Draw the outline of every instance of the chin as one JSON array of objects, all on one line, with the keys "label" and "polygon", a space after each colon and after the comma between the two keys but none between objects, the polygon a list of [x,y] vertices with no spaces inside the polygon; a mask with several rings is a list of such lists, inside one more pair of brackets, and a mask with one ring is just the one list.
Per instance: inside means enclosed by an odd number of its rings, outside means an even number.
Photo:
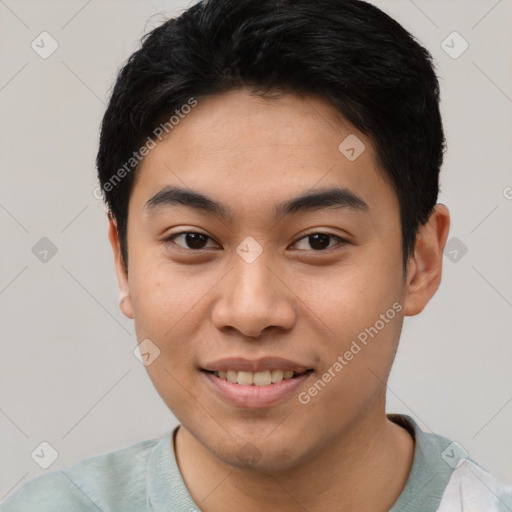
[{"label": "chin", "polygon": [[308,457],[308,451],[303,436],[293,435],[284,428],[280,436],[275,433],[269,435],[267,431],[260,435],[240,435],[235,437],[236,445],[233,438],[223,440],[209,449],[213,454],[227,464],[242,470],[264,471],[273,472],[288,471],[302,464]]},{"label": "chin", "polygon": [[216,456],[227,464],[242,470],[246,470],[258,472],[275,472],[288,471],[300,465],[302,459],[301,454],[297,453],[297,449],[282,447],[276,448],[266,445],[262,451],[254,444],[248,441],[242,447],[234,452],[231,447],[227,448],[226,453],[215,453]]}]

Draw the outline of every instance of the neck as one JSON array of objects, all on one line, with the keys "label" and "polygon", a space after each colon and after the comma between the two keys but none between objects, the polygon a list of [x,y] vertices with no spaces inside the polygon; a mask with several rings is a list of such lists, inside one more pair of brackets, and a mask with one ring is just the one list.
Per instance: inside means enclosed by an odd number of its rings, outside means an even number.
[{"label": "neck", "polygon": [[204,512],[217,512],[242,508],[247,512],[276,509],[284,512],[301,510],[314,511],[388,511],[397,499],[406,484],[412,463],[415,442],[406,430],[387,419],[383,407],[379,409],[356,422],[324,450],[286,471],[271,471],[237,468],[218,459],[181,426],[176,434],[175,447],[179,469],[191,496]]}]

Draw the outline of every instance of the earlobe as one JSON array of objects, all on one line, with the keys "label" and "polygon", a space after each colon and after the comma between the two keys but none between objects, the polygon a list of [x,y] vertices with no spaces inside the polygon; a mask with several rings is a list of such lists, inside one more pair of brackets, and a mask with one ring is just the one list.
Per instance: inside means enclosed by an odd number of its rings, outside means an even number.
[{"label": "earlobe", "polygon": [[404,315],[409,316],[419,314],[425,307],[437,290],[440,284],[442,272],[443,252],[448,235],[450,222],[449,211],[443,204],[437,204],[427,222],[419,228],[417,235],[414,254],[408,262],[404,303]]},{"label": "earlobe", "polygon": [[119,286],[119,306],[124,315],[133,320],[133,310],[130,296],[128,276],[126,271],[121,249],[117,226],[116,222],[110,214],[108,216],[109,225],[108,230],[108,236],[113,252],[115,269]]}]

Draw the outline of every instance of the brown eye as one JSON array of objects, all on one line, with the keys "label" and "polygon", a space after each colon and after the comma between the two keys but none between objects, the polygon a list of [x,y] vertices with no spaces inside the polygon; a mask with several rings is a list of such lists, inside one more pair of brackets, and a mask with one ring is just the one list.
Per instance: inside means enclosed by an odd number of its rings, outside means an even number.
[{"label": "brown eye", "polygon": [[309,250],[310,248],[316,251],[322,251],[328,249],[332,247],[337,244],[330,245],[331,240],[334,239],[338,243],[342,243],[347,241],[336,235],[331,234],[327,233],[314,233],[305,236],[295,243],[297,244],[302,241],[306,241],[309,245],[309,247],[303,247],[298,249],[303,250]]},{"label": "brown eye", "polygon": [[[171,241],[182,247],[186,249],[196,250],[200,250],[206,248],[207,241],[212,239],[211,238],[201,233],[193,232],[181,232],[173,235],[166,239],[166,241]],[[182,239],[182,243],[177,243],[176,240]]]}]

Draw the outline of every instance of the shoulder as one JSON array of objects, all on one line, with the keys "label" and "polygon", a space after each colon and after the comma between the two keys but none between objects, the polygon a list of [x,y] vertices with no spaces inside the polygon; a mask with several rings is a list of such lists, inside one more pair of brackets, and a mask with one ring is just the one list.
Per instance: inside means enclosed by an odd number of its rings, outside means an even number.
[{"label": "shoulder", "polygon": [[451,477],[444,491],[438,512],[461,512],[468,510],[491,512],[508,512],[512,510],[512,486],[504,482],[498,477],[476,462],[469,458],[460,461],[459,465],[453,470]]},{"label": "shoulder", "polygon": [[123,510],[127,511],[144,509],[146,501],[146,481],[147,463],[151,452],[161,440],[155,439],[140,442],[122,449],[91,457],[65,469],[40,476],[28,482],[7,499],[0,503],[0,512],[62,512],[71,510],[78,512]]},{"label": "shoulder", "polygon": [[63,512],[67,510],[75,510],[81,512],[92,510],[99,511],[93,501],[92,501],[74,485],[73,481],[67,478],[63,471],[59,471],[37,477],[25,484],[16,492],[4,501],[0,503],[0,512]]},{"label": "shoulder", "polygon": [[442,435],[430,432],[424,432],[410,416],[402,414],[388,414],[388,418],[407,429],[415,440],[414,458],[408,480],[402,493],[394,506],[393,511],[432,510],[439,512],[512,512],[512,486],[506,484],[480,464],[471,458],[463,446]]}]

